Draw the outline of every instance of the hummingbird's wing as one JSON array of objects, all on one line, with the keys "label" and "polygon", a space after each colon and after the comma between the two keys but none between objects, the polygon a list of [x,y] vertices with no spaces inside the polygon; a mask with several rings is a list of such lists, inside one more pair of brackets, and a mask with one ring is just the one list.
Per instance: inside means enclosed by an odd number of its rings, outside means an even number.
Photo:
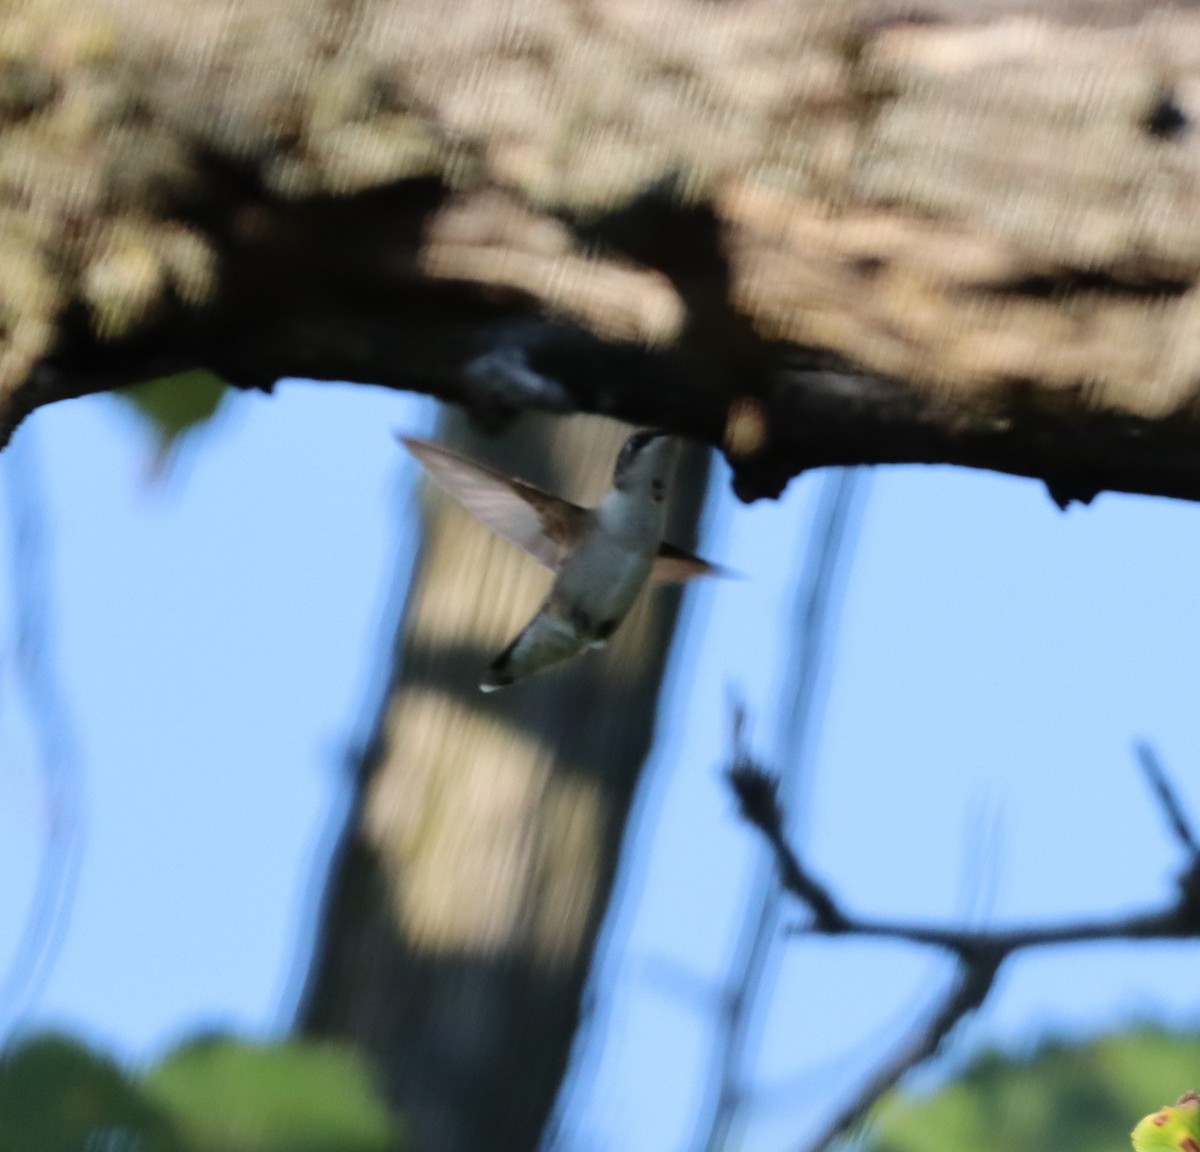
[{"label": "hummingbird's wing", "polygon": [[399,437],[438,485],[461,502],[463,506],[494,532],[509,540],[553,572],[559,570],[567,553],[576,545],[585,530],[590,514],[588,510],[517,479],[504,476],[431,441],[407,437]]},{"label": "hummingbird's wing", "polygon": [[[487,527],[512,542],[550,570],[558,572],[568,552],[577,544],[586,529],[590,511],[520,480],[502,475],[429,440],[400,436],[403,442],[438,485],[457,499]],[[729,577],[735,573],[664,541],[650,573],[650,580],[663,583],[682,583],[695,576]]]}]

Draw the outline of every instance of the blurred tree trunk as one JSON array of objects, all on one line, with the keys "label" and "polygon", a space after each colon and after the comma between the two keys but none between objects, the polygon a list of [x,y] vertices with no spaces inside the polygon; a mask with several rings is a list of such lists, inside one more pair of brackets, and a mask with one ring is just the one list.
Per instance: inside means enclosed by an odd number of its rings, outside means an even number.
[{"label": "blurred tree trunk", "polygon": [[[374,1059],[388,1094],[422,1152],[526,1152],[537,1145],[567,1064],[593,948],[613,879],[626,818],[653,733],[658,693],[679,603],[677,590],[647,592],[610,647],[502,693],[483,696],[477,687],[480,672],[537,607],[550,578],[529,559],[477,523],[454,502],[433,489],[426,501],[423,546],[396,647],[395,670],[331,884],[301,1025],[307,1033],[348,1038]],[[479,440],[457,419],[449,421],[448,441],[503,468],[592,503],[604,490],[627,427],[589,418],[554,423],[529,417],[501,443]],[[690,544],[704,489],[704,454],[691,450],[680,466],[672,509],[673,539]]]}]

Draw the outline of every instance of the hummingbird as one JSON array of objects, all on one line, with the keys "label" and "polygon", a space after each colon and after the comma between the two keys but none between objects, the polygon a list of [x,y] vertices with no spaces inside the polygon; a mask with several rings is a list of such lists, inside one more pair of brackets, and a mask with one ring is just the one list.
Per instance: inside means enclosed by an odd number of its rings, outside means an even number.
[{"label": "hummingbird", "polygon": [[429,440],[399,437],[431,477],[488,527],[513,543],[557,575],[547,597],[533,618],[490,664],[479,686],[486,693],[504,687],[591,648],[602,648],[623,621],[646,581],[681,582],[692,576],[723,573],[717,566],[664,541],[665,503],[678,452],[678,439],[664,430],[638,430],[626,440],[617,457],[611,487],[597,508],[584,508],[518,479],[504,476]]}]

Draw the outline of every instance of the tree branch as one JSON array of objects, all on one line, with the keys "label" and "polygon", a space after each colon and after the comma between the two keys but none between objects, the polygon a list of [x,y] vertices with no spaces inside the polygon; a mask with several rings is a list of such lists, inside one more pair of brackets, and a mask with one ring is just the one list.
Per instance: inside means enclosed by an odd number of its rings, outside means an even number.
[{"label": "tree branch", "polygon": [[1003,963],[1019,950],[1110,940],[1200,939],[1200,852],[1179,802],[1151,747],[1143,743],[1136,749],[1154,794],[1188,858],[1178,877],[1176,898],[1160,907],[1125,916],[1103,917],[1056,925],[1018,927],[999,931],[973,930],[864,917],[846,912],[826,885],[817,879],[787,840],[777,792],[778,780],[754,760],[744,742],[745,718],[735,710],[733,755],[727,776],[738,802],[741,815],[765,837],[774,853],[782,886],[810,909],[811,921],[790,931],[797,935],[852,936],[907,942],[949,951],[959,963],[956,980],[931,1015],[806,1148],[804,1152],[821,1152],[856,1122],[913,1067],[934,1055],[951,1030],[984,1002]]},{"label": "tree branch", "polygon": [[980,1007],[992,989],[998,970],[983,963],[960,966],[954,983],[934,1008],[927,1021],[914,1029],[907,1040],[815,1137],[804,1145],[802,1152],[823,1152],[839,1138],[864,1119],[874,1103],[899,1083],[908,1072],[936,1054],[943,1042],[962,1020]]},{"label": "tree branch", "polygon": [[1136,754],[1153,793],[1161,805],[1170,828],[1187,854],[1200,864],[1200,845],[1188,821],[1181,804],[1172,787],[1153,747],[1145,741],[1139,741],[1136,745]]},{"label": "tree branch", "polygon": [[[1103,7],[1044,0],[1032,33],[1024,0],[930,1],[919,23],[897,20],[890,0],[794,5],[550,0],[518,11],[491,0],[461,0],[451,21],[429,21],[423,0],[364,0],[331,8],[322,0],[243,0],[235,22],[216,21],[205,4],[93,6],[89,0],[31,0],[0,21],[15,80],[0,96],[0,446],[37,406],[202,366],[240,387],[268,389],[285,375],[426,391],[496,426],[525,409],[595,412],[667,427],[724,449],[743,499],[775,495],[803,469],[843,463],[951,463],[1039,478],[1061,505],[1110,489],[1200,499],[1200,343],[1194,318],[1200,311],[1200,151],[1190,146],[1200,14],[1189,6],[1132,1]],[[73,2],[87,31],[63,41]]]}]

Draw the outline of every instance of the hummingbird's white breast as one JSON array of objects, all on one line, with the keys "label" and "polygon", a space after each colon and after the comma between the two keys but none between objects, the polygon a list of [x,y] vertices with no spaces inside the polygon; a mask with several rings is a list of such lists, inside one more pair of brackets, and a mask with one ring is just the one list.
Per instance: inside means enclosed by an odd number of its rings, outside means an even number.
[{"label": "hummingbird's white breast", "polygon": [[647,580],[662,539],[665,518],[663,506],[640,495],[612,490],[595,510],[588,528],[578,547],[565,564],[553,592],[555,600],[569,612],[574,609],[595,628],[616,625],[631,608],[642,586]]}]

